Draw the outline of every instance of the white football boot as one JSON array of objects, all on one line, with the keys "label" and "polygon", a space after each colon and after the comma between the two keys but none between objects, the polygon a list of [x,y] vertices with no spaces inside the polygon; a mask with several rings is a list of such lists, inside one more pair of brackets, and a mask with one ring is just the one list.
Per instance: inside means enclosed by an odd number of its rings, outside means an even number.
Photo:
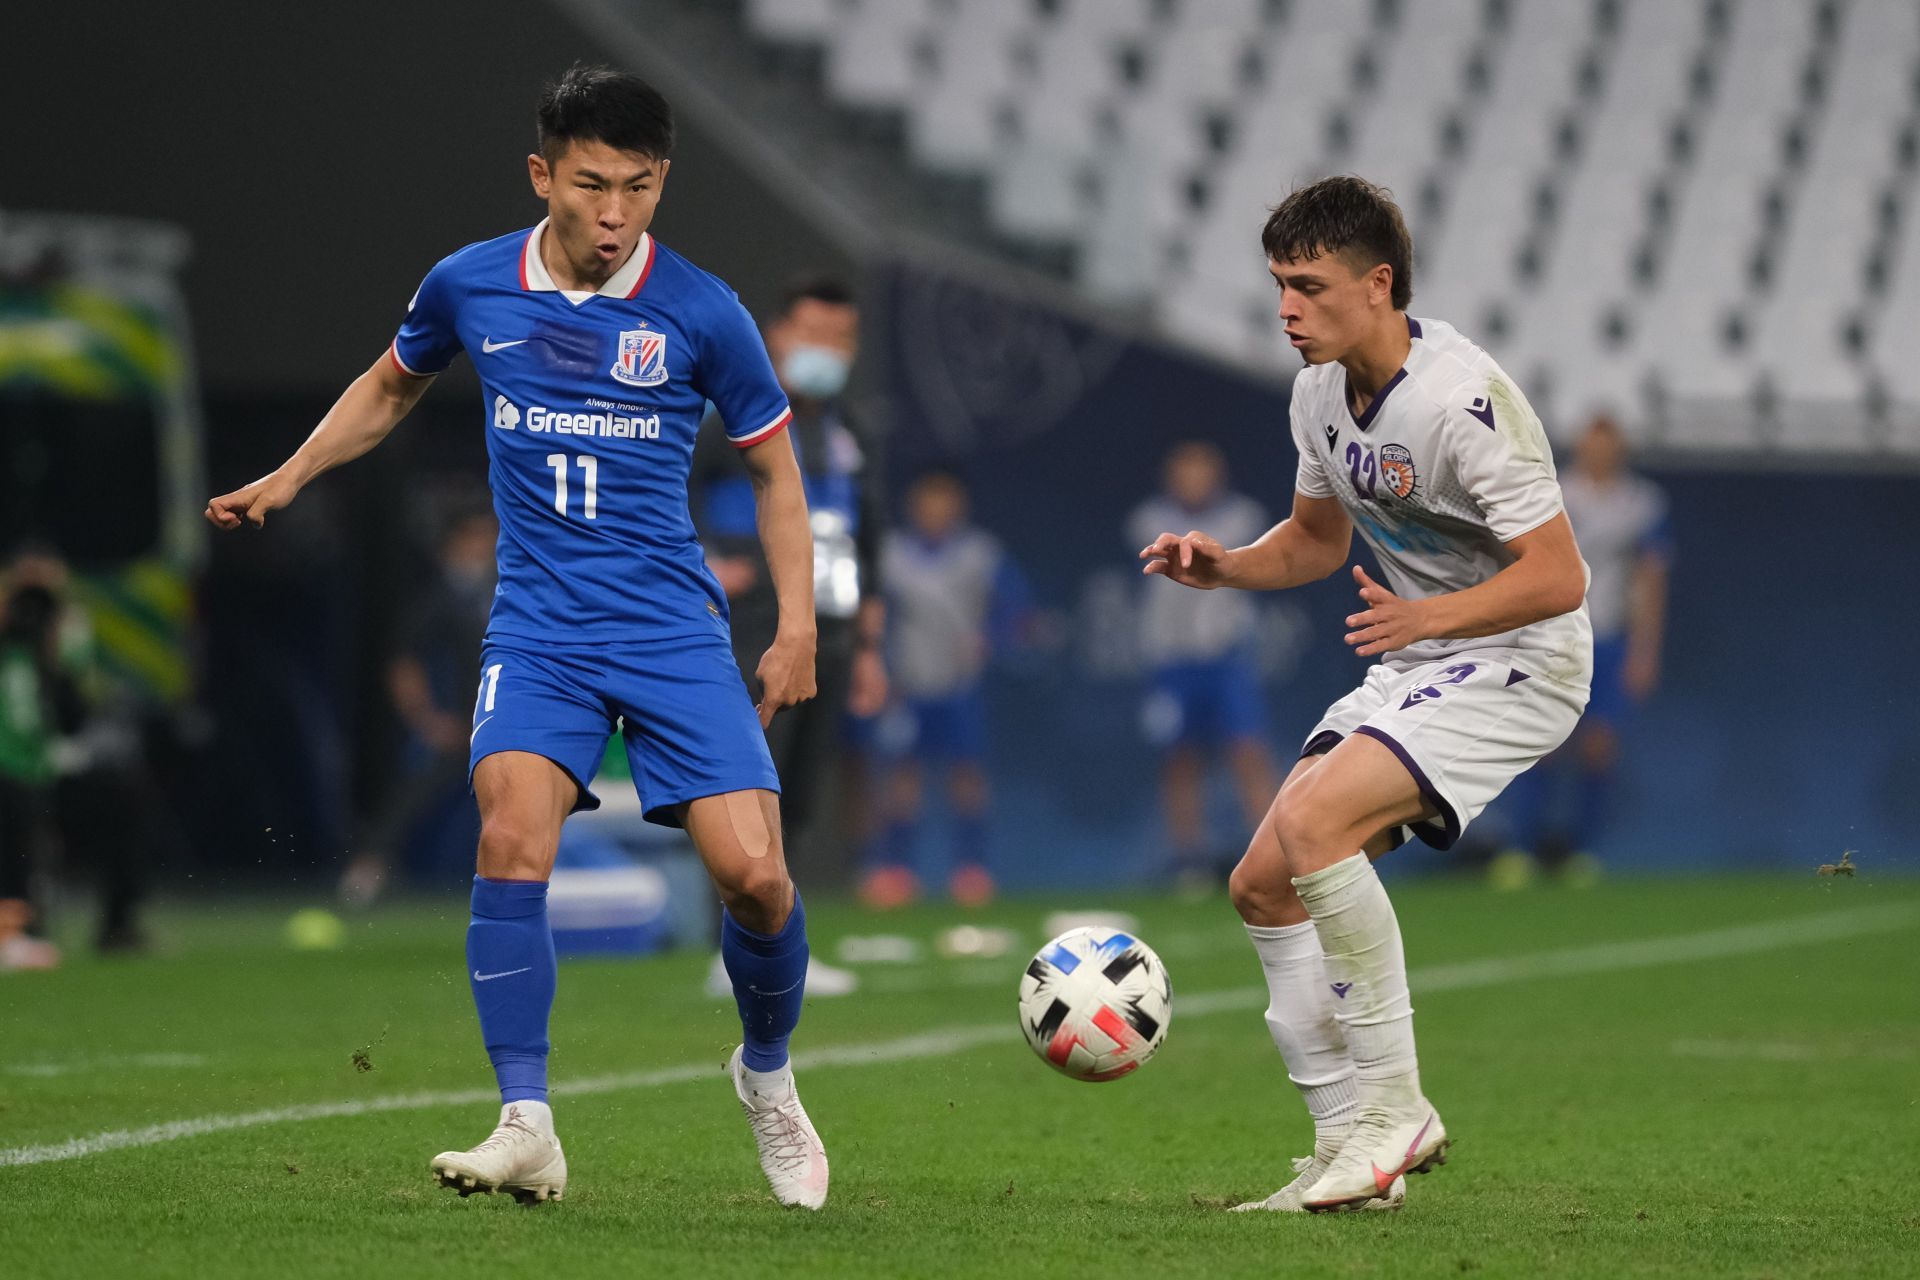
[{"label": "white football boot", "polygon": [[456,1190],[463,1197],[477,1193],[507,1192],[523,1205],[562,1199],[567,1180],[567,1163],[553,1128],[551,1110],[546,1104],[514,1102],[503,1105],[500,1123],[486,1140],[467,1152],[443,1152],[432,1160],[430,1168],[438,1184]]},{"label": "white football boot", "polygon": [[736,1048],[727,1067],[735,1092],[749,1120],[758,1147],[759,1163],[779,1204],[817,1210],[822,1207],[828,1194],[829,1168],[824,1148],[797,1094],[790,1067],[758,1087],[749,1086],[741,1048]]},{"label": "white football boot", "polygon": [[1338,1153],[1318,1182],[1303,1190],[1302,1202],[1310,1212],[1338,1211],[1370,1207],[1370,1202],[1391,1197],[1394,1187],[1408,1173],[1424,1173],[1446,1162],[1451,1141],[1437,1111],[1422,1097],[1413,1107],[1393,1108],[1364,1104]]},{"label": "white football boot", "polygon": [[[1332,1160],[1322,1159],[1317,1154],[1313,1156],[1295,1158],[1291,1163],[1296,1178],[1264,1200],[1247,1202],[1234,1207],[1230,1212],[1250,1212],[1257,1211],[1303,1213],[1308,1211],[1303,1201],[1303,1194],[1323,1176]],[[1396,1177],[1388,1193],[1383,1197],[1369,1200],[1358,1207],[1378,1211],[1398,1211],[1404,1203],[1406,1186],[1404,1177]]]}]

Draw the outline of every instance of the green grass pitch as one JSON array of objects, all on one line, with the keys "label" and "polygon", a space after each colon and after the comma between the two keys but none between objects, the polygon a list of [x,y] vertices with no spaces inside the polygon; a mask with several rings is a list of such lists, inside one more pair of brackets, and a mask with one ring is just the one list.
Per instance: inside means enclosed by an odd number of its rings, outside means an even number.
[{"label": "green grass pitch", "polygon": [[[463,902],[396,905],[351,922],[341,949],[295,953],[280,938],[291,903],[202,905],[161,912],[162,955],[128,963],[78,957],[60,972],[0,977],[0,1277],[754,1276],[1916,1276],[1920,1265],[1920,880],[1801,878],[1620,880],[1586,892],[1544,888],[1500,897],[1464,883],[1397,883],[1393,889],[1412,964],[1424,1081],[1457,1140],[1452,1163],[1413,1184],[1403,1213],[1307,1217],[1222,1212],[1279,1186],[1310,1129],[1264,1029],[1257,963],[1228,906],[1131,896],[1010,900],[971,918],[1017,929],[1022,945],[1009,957],[866,966],[857,997],[810,1002],[798,1037],[801,1087],[833,1160],[833,1193],[821,1214],[779,1210],[764,1189],[746,1127],[719,1068],[738,1030],[730,1004],[701,994],[706,955],[564,963],[554,1023],[555,1107],[573,1178],[564,1203],[527,1209],[499,1196],[462,1199],[429,1184],[428,1158],[484,1137],[496,1113],[462,968]],[[1014,1025],[1014,988],[1048,910],[1072,906],[1129,909],[1172,972],[1175,1016],[1161,1055],[1136,1076],[1100,1086],[1067,1082],[1032,1056]],[[956,915],[930,907],[878,918],[824,900],[809,906],[816,949],[831,959],[841,937],[885,931],[929,940]]]}]

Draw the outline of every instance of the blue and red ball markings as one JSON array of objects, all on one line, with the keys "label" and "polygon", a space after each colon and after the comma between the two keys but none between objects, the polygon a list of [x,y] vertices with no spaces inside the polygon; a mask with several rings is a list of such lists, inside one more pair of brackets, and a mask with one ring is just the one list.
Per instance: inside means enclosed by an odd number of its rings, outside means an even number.
[{"label": "blue and red ball markings", "polygon": [[[1102,1004],[1090,1021],[1121,1050],[1131,1052],[1158,1033],[1159,1022],[1139,1007],[1137,999],[1126,998],[1124,1016],[1111,1005]],[[1086,1046],[1082,1032],[1064,1025],[1071,1010],[1063,1001],[1055,998],[1034,1028],[1035,1038],[1046,1043],[1048,1060],[1064,1069],[1074,1046]],[[1109,959],[1101,972],[1109,982],[1116,983],[1146,962],[1145,956],[1135,949],[1137,940],[1123,933],[1114,933],[1097,949],[1091,959]],[[1043,982],[1048,978],[1048,967],[1063,976],[1073,973],[1083,961],[1066,947],[1055,944],[1045,951],[1030,964],[1028,974]],[[1142,1065],[1134,1059],[1110,1071],[1092,1074],[1085,1079],[1104,1082],[1128,1074]]]}]

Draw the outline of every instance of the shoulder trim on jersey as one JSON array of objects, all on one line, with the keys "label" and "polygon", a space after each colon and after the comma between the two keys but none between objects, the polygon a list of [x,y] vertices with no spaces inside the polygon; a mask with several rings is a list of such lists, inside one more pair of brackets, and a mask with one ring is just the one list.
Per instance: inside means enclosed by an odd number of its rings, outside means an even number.
[{"label": "shoulder trim on jersey", "polygon": [[408,377],[421,378],[432,377],[437,375],[414,370],[408,366],[398,352],[397,337],[390,341],[388,354],[392,362],[399,371]]},{"label": "shoulder trim on jersey", "polygon": [[739,436],[728,436],[729,442],[738,448],[745,448],[769,439],[788,426],[792,418],[791,406],[783,408],[779,415],[758,430]]}]

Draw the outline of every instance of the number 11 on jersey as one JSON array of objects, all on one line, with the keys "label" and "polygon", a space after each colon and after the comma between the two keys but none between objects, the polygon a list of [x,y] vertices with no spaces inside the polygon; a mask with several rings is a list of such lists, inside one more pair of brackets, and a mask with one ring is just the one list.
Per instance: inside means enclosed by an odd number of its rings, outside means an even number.
[{"label": "number 11 on jersey", "polygon": [[[587,455],[578,455],[571,460],[584,471],[585,491],[583,508],[584,518],[590,520],[597,519],[597,458]],[[568,515],[568,480],[569,460],[566,454],[555,453],[546,456],[546,464],[555,470],[555,495],[554,504],[556,511],[564,517]]]}]

